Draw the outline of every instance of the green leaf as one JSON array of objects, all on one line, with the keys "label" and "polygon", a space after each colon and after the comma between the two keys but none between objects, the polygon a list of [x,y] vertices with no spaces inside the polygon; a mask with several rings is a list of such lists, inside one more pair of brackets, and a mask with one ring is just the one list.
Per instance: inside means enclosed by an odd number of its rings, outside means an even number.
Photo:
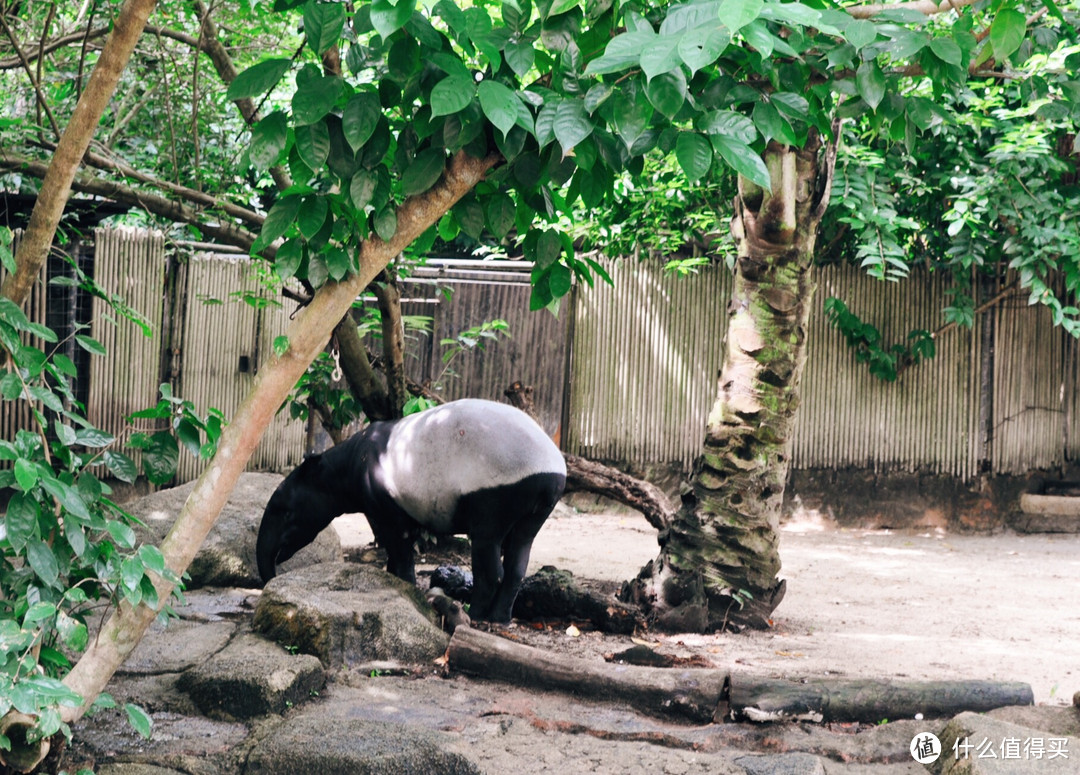
[{"label": "green leaf", "polygon": [[524,40],[507,42],[504,51],[504,58],[515,74],[522,78],[526,76],[532,68],[535,61],[535,50],[531,44]]},{"label": "green leaf", "polygon": [[475,199],[470,197],[462,200],[452,209],[458,223],[463,231],[474,240],[479,238],[484,228],[485,218],[482,206]]},{"label": "green leaf", "polygon": [[678,53],[683,62],[688,66],[693,73],[712,63],[720,56],[730,43],[731,37],[729,30],[722,24],[717,24],[691,30],[684,35],[678,44]]},{"label": "green leaf", "polygon": [[30,461],[24,458],[20,458],[15,461],[14,470],[14,474],[19,487],[24,493],[29,491],[37,484],[39,476],[37,466]]},{"label": "green leaf", "polygon": [[291,65],[291,60],[287,58],[274,58],[264,60],[238,74],[229,86],[227,93],[227,99],[235,101],[241,99],[258,97],[271,89],[280,81]]},{"label": "green leaf", "polygon": [[415,157],[409,167],[404,170],[401,180],[403,193],[408,197],[428,190],[436,183],[442,174],[445,167],[446,158],[444,149],[437,147],[421,150]]},{"label": "green leaf", "polygon": [[95,339],[89,336],[76,334],[74,338],[81,348],[93,355],[98,355],[103,356],[107,354],[106,348],[99,342]]},{"label": "green leaf", "polygon": [[337,2],[317,2],[317,0],[309,0],[305,6],[303,13],[304,31],[308,44],[316,55],[321,55],[337,43],[343,30],[346,17],[344,4]]},{"label": "green leaf", "polygon": [[58,615],[57,622],[57,630],[64,644],[75,651],[79,652],[85,649],[88,643],[88,631],[86,625],[61,611]]},{"label": "green leaf", "polygon": [[934,55],[939,59],[951,65],[959,66],[962,64],[963,54],[961,49],[954,39],[946,37],[939,37],[931,39],[929,46]]},{"label": "green leaf", "polygon": [[536,244],[534,261],[537,268],[543,270],[555,263],[562,252],[563,248],[562,242],[557,232],[552,230],[545,230],[539,233]]},{"label": "green leaf", "polygon": [[339,281],[348,275],[352,269],[352,265],[348,254],[344,249],[335,246],[328,249],[322,254],[327,267],[330,278],[336,281]]},{"label": "green leaf", "polygon": [[114,520],[110,520],[106,525],[106,530],[121,548],[130,549],[134,547],[136,540],[135,534],[131,527],[121,522]]},{"label": "green leaf", "polygon": [[705,137],[699,134],[687,132],[681,132],[677,138],[675,150],[676,158],[690,182],[696,182],[708,172],[712,165],[713,153],[711,145]]},{"label": "green leaf", "polygon": [[876,109],[884,97],[886,86],[886,78],[875,60],[861,63],[856,74],[856,87],[859,94],[872,109]]},{"label": "green leaf", "polygon": [[50,617],[57,613],[57,607],[50,603],[40,602],[34,604],[29,608],[24,616],[23,621],[24,626],[28,624],[32,624],[41,621]]},{"label": "green leaf", "polygon": [[258,237],[253,244],[251,249],[253,253],[257,253],[270,245],[288,229],[294,222],[301,203],[301,197],[294,194],[278,199],[267,214]]},{"label": "green leaf", "polygon": [[149,437],[149,446],[143,450],[142,459],[143,469],[151,483],[158,485],[166,484],[175,474],[179,457],[179,447],[173,436],[166,432],[160,431]]},{"label": "green leaf", "polygon": [[358,151],[370,138],[376,127],[382,110],[377,94],[370,92],[360,92],[351,96],[346,104],[342,114],[342,129],[347,141],[354,152]]},{"label": "green leaf", "polygon": [[732,33],[739,30],[759,17],[764,6],[764,0],[722,0],[718,10],[718,16]]},{"label": "green leaf", "polygon": [[59,502],[64,510],[73,517],[88,522],[92,517],[85,501],[77,489],[55,478],[47,476],[40,479],[42,487]]},{"label": "green leaf", "polygon": [[0,379],[0,397],[6,400],[17,400],[22,394],[23,390],[23,386],[18,374],[14,372],[6,372]]},{"label": "green leaf", "polygon": [[490,232],[499,240],[503,239],[514,225],[516,213],[516,209],[513,199],[506,193],[495,193],[485,203],[486,223]]},{"label": "green leaf", "polygon": [[460,226],[457,222],[452,211],[443,214],[438,223],[438,233],[440,238],[445,242],[451,242],[460,232]]},{"label": "green leaf", "polygon": [[111,473],[119,479],[127,483],[133,483],[137,477],[138,471],[134,460],[122,453],[110,450],[104,453],[103,458],[106,466]]},{"label": "green leaf", "polygon": [[432,88],[430,102],[433,118],[443,115],[449,115],[462,111],[472,100],[476,91],[476,85],[471,77],[455,76],[449,76],[438,83]]},{"label": "green leaf", "polygon": [[863,19],[855,19],[850,22],[844,32],[844,36],[848,42],[857,50],[862,48],[874,42],[877,38],[877,27],[873,22]]},{"label": "green leaf", "polygon": [[653,107],[644,96],[634,87],[619,90],[613,98],[612,110],[614,127],[628,149],[632,147],[637,140],[647,129],[654,112]]},{"label": "green leaf", "polygon": [[695,123],[698,130],[710,135],[725,135],[736,139],[746,144],[753,142],[757,137],[757,131],[751,118],[731,110],[716,110],[701,116]]},{"label": "green leaf", "polygon": [[771,180],[768,170],[760,156],[747,144],[727,135],[710,135],[710,141],[714,148],[729,166],[741,175],[765,189],[771,189]]},{"label": "green leaf", "polygon": [[387,241],[391,239],[396,232],[397,228],[397,221],[395,209],[391,207],[387,207],[376,215],[374,223],[375,231],[382,240]]},{"label": "green leaf", "polygon": [[550,272],[548,282],[552,297],[556,299],[563,297],[569,292],[572,286],[572,274],[570,269],[564,264],[560,262],[553,265]]},{"label": "green leaf", "polygon": [[350,184],[350,196],[356,208],[362,210],[370,203],[378,183],[378,179],[375,173],[369,170],[361,169],[354,175]]},{"label": "green leaf", "polygon": [[264,171],[279,162],[287,146],[288,140],[288,127],[286,115],[281,111],[275,111],[261,121],[253,128],[249,150],[249,159],[257,170]]},{"label": "green leaf", "polygon": [[374,0],[370,7],[371,21],[377,33],[385,39],[408,22],[415,8],[415,0],[400,0],[396,3],[392,3],[391,0]]},{"label": "green leaf", "polygon": [[678,47],[684,35],[676,35],[658,36],[642,51],[639,62],[642,69],[646,76],[650,80],[657,75],[671,71],[680,66],[682,60]]},{"label": "green leaf", "polygon": [[1023,41],[1026,34],[1027,21],[1024,14],[1012,8],[1006,8],[998,11],[990,27],[990,41],[994,56],[999,62],[1003,62],[1019,48]]},{"label": "green leaf", "polygon": [[778,111],[790,120],[800,120],[805,121],[809,120],[809,104],[807,99],[801,95],[788,92],[775,92],[770,97],[770,101]]},{"label": "green leaf", "polygon": [[296,148],[302,161],[312,170],[320,170],[327,160],[330,152],[330,139],[329,128],[324,120],[320,120],[315,123],[296,127],[295,131],[296,141]]},{"label": "green leaf", "polygon": [[91,427],[86,427],[78,430],[75,435],[76,443],[91,448],[99,448],[107,446],[113,443],[117,439],[114,435],[103,430]]},{"label": "green leaf", "polygon": [[341,93],[343,82],[339,76],[316,76],[297,84],[297,89],[292,98],[292,109],[294,120],[297,125],[315,124],[333,109],[336,102]]},{"label": "green leaf", "polygon": [[478,86],[478,94],[481,107],[488,119],[505,135],[517,121],[519,100],[515,92],[503,84],[492,80],[485,80]]},{"label": "green leaf", "polygon": [[671,120],[681,110],[686,100],[687,92],[687,83],[681,67],[670,72],[661,74],[652,79],[646,86],[646,94],[650,103],[662,114]]},{"label": "green leaf", "polygon": [[294,276],[302,263],[303,255],[303,242],[297,238],[292,238],[283,243],[276,253],[275,260],[275,269],[281,279],[286,280]]},{"label": "green leaf", "polygon": [[559,104],[555,111],[553,126],[555,136],[563,150],[564,154],[568,153],[580,142],[589,136],[593,130],[593,126],[585,112],[583,103],[577,100],[565,100]]},{"label": "green leaf", "polygon": [[136,705],[128,702],[124,707],[130,724],[140,735],[146,739],[150,739],[153,725],[153,720],[143,709]]},{"label": "green leaf", "polygon": [[599,75],[618,72],[638,65],[645,50],[650,46],[658,35],[650,28],[624,33],[615,37],[609,42],[601,56],[589,62],[584,72],[588,75]]},{"label": "green leaf", "polygon": [[308,240],[312,239],[324,226],[329,210],[329,203],[325,197],[318,195],[310,195],[303,198],[301,205],[297,212],[296,221],[301,234]]},{"label": "green leaf", "polygon": [[25,548],[27,561],[31,568],[41,581],[51,588],[57,586],[59,578],[59,566],[56,558],[51,549],[43,541],[33,539],[28,541]]},{"label": "green leaf", "polygon": [[8,541],[16,552],[22,552],[27,542],[37,534],[37,524],[39,512],[39,506],[36,500],[21,493],[13,493],[10,498],[4,519]]}]

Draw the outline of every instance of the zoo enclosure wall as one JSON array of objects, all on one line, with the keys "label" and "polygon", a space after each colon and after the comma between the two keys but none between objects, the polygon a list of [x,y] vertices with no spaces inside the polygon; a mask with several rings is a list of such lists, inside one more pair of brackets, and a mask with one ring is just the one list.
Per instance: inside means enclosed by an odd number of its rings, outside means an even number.
[{"label": "zoo enclosure wall", "polygon": [[[522,262],[460,262],[435,260],[404,281],[403,314],[431,317],[430,334],[412,333],[407,343],[407,372],[419,382],[443,379],[445,397],[479,396],[498,400],[515,379],[532,386],[541,422],[566,451],[640,471],[662,464],[689,471],[702,446],[706,417],[715,396],[732,279],[723,266],[708,266],[687,279],[663,273],[657,262],[613,262],[607,265],[615,285],[576,286],[558,318],[546,312],[529,312],[529,266]],[[887,342],[900,340],[913,328],[938,329],[947,296],[944,276],[915,271],[905,283],[882,283],[849,266],[821,268],[811,318],[802,403],[793,445],[793,468],[938,473],[969,481],[982,473],[1018,475],[1061,468],[1080,456],[1077,342],[1052,324],[1049,312],[1015,293],[968,329],[952,329],[937,339],[937,357],[903,373],[895,385],[872,377],[824,317],[825,298],[840,295],[854,313],[880,327]],[[154,403],[163,380],[203,412],[213,405],[230,417],[250,387],[275,338],[286,332],[291,306],[248,304],[236,299],[261,295],[256,263],[200,245],[176,248],[151,231],[97,228],[92,245],[76,245],[71,251],[106,290],[121,295],[152,324],[150,338],[128,320],[106,321],[104,309],[43,283],[37,289],[28,314],[57,328],[86,321],[113,356],[82,362],[80,388],[92,421],[120,436],[125,416]],[[282,413],[275,419],[251,463],[254,470],[288,471],[303,456],[305,427]],[[440,342],[471,326],[497,318],[507,319],[512,334],[454,362],[452,377],[444,374]],[[15,402],[0,403],[0,432],[8,439],[28,421]],[[182,455],[180,482],[196,477],[202,464]],[[63,274],[67,262],[51,261],[45,272]]]}]

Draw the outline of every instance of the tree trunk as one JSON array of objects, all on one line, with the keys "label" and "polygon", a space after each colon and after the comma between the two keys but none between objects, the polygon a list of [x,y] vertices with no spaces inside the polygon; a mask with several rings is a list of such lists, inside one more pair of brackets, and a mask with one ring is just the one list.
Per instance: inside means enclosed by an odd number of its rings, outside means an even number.
[{"label": "tree trunk", "polygon": [[739,245],[726,345],[717,398],[708,418],[703,454],[696,463],[691,489],[664,540],[660,553],[623,592],[624,599],[641,604],[654,627],[676,632],[769,627],[771,614],[783,597],[786,582],[779,580],[778,523],[789,463],[791,440],[799,399],[799,384],[806,355],[807,321],[814,288],[812,265],[815,235],[827,202],[835,156],[835,144],[823,149],[819,136],[813,135],[802,150],[770,143],[764,157],[773,183],[769,192],[742,178],[731,230]]},{"label": "tree trunk", "polygon": [[380,312],[383,350],[383,369],[386,379],[387,400],[393,417],[401,417],[403,408],[408,398],[404,365],[404,328],[401,310],[401,295],[395,272],[388,267],[381,277],[371,284],[370,289],[376,297]]}]

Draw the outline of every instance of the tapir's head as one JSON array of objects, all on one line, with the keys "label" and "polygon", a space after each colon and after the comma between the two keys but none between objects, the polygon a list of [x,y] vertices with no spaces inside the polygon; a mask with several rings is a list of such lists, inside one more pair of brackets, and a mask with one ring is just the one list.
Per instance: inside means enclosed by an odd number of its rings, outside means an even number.
[{"label": "tapir's head", "polygon": [[277,565],[289,559],[298,551],[313,541],[328,522],[319,512],[326,511],[319,506],[326,497],[316,489],[317,476],[320,463],[320,456],[311,456],[304,461],[276,489],[267,504],[260,524],[256,547],[256,556],[259,573],[264,583],[275,577]]}]

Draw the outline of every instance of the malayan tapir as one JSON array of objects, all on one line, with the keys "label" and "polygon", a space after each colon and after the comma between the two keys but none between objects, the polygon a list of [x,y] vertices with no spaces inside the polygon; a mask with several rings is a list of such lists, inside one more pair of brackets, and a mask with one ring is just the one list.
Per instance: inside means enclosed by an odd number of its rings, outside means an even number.
[{"label": "malayan tapir", "polygon": [[413,544],[421,528],[439,535],[467,534],[471,542],[474,583],[470,615],[473,619],[507,622],[527,567],[533,540],[562,494],[566,479],[565,460],[557,447],[531,417],[512,406],[485,400],[465,398],[396,420],[377,422],[324,453],[306,458],[282,483],[268,501],[259,529],[256,551],[259,573],[265,582],[276,574],[276,566],[310,543],[339,514],[363,511],[379,544],[388,552],[388,572],[415,584]]}]

